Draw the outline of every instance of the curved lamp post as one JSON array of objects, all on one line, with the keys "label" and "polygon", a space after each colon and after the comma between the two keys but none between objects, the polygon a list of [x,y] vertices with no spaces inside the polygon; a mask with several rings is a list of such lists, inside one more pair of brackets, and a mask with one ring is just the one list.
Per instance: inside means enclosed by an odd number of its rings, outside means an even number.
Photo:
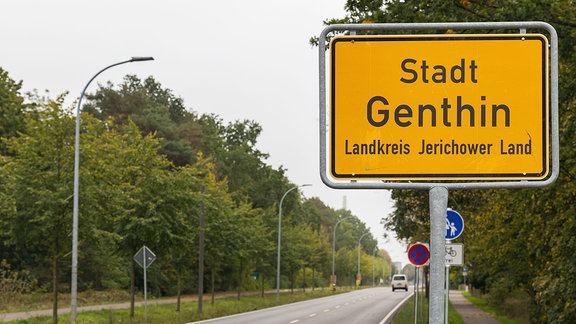
[{"label": "curved lamp post", "polygon": [[[357,282],[360,275],[361,274],[360,267],[360,260],[361,242],[362,238],[371,233],[368,232],[366,233],[365,233],[361,236],[360,237],[358,241],[358,265]],[[356,285],[359,286],[359,283]]]},{"label": "curved lamp post", "polygon": [[277,263],[277,270],[276,287],[277,285],[276,294],[276,302],[279,303],[280,283],[280,273],[281,251],[281,231],[282,209],[282,205],[283,201],[289,192],[301,187],[311,186],[311,184],[304,184],[302,185],[298,185],[291,188],[285,192],[280,201],[279,205],[279,209],[278,232],[278,240]]},{"label": "curved lamp post", "polygon": [[332,259],[332,280],[334,281],[333,283],[334,287],[336,282],[335,277],[335,249],[336,235],[336,231],[339,224],[343,221],[351,217],[352,216],[348,216],[340,220],[335,224],[333,232],[333,240]]},{"label": "curved lamp post", "polygon": [[375,257],[376,253],[378,250],[378,246],[375,246],[374,249],[373,253],[372,266],[372,285],[374,288],[375,284]]},{"label": "curved lamp post", "polygon": [[78,102],[76,112],[75,142],[74,165],[74,176],[73,213],[72,242],[72,262],[71,285],[71,323],[76,323],[77,305],[77,277],[78,243],[78,230],[79,188],[80,147],[80,115],[82,99],[88,87],[95,78],[103,72],[115,66],[127,63],[154,60],[153,57],[132,57],[131,59],[110,65],[104,68],[97,73],[90,79],[81,92]]}]

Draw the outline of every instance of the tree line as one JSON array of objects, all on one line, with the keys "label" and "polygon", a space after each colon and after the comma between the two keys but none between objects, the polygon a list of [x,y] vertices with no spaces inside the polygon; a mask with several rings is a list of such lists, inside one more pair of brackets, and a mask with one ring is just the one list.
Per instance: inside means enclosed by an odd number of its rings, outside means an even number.
[{"label": "tree line", "polygon": [[[464,243],[465,264],[469,267],[467,279],[474,288],[488,295],[492,304],[513,315],[524,317],[535,323],[576,323],[576,286],[574,282],[576,268],[572,253],[576,248],[576,211],[573,204],[576,199],[576,122],[576,51],[576,8],[571,0],[519,0],[515,1],[433,0],[426,1],[414,0],[348,0],[345,5],[347,16],[326,20],[324,24],[351,23],[394,23],[544,21],[552,24],[558,33],[559,44],[560,176],[552,186],[540,189],[456,190],[450,192],[448,206],[462,214],[467,227],[457,242]],[[395,210],[391,216],[381,220],[386,228],[396,233],[398,237],[409,242],[428,242],[430,233],[428,192],[416,190],[393,190],[392,197],[395,203]],[[453,33],[472,33],[467,30],[437,30],[431,32],[440,34]],[[463,283],[462,274],[453,270],[452,281]],[[475,33],[519,32],[486,30]],[[313,37],[311,43],[317,43],[318,39]]]},{"label": "tree line", "polygon": [[[108,82],[89,95],[81,113],[78,290],[130,289],[134,302],[134,293],[142,288],[142,273],[132,257],[144,244],[158,256],[148,271],[148,291],[155,296],[179,296],[197,292],[198,272],[199,216],[204,214],[205,258],[204,288],[207,292],[275,289],[278,213],[279,201],[283,194],[295,185],[287,178],[283,167],[274,168],[266,163],[267,154],[258,150],[256,144],[262,129],[255,121],[245,120],[226,123],[216,114],[198,114],[186,107],[184,102],[152,77],[142,80],[129,74],[119,86]],[[22,82],[12,80],[7,71],[0,69],[0,252],[2,283],[15,282],[26,283],[14,292],[50,291],[53,295],[54,315],[58,307],[58,293],[69,291],[72,218],[73,168],[75,118],[72,107],[65,107],[66,93],[53,98],[33,92],[21,94]],[[283,200],[281,288],[304,289],[328,286],[331,273],[333,227],[341,220],[336,241],[336,268],[340,284],[351,285],[355,282],[358,238],[370,229],[348,210],[328,207],[318,197],[304,198],[297,190]],[[377,278],[390,276],[392,264],[386,250],[376,250],[377,240],[369,234],[361,243],[361,267],[366,283],[371,283],[372,263],[375,256],[381,261],[375,263]],[[7,293],[0,301],[6,303],[11,295]]]}]

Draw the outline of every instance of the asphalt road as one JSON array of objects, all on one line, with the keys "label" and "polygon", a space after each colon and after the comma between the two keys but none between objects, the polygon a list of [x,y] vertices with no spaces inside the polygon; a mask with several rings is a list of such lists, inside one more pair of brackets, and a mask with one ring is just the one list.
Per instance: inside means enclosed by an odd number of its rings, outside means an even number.
[{"label": "asphalt road", "polygon": [[376,288],[364,289],[347,293],[301,302],[245,313],[193,323],[207,323],[214,324],[223,323],[246,324],[315,324],[332,323],[356,324],[385,323],[384,319],[404,300],[413,295],[412,291],[407,293],[403,291],[392,292],[390,287]]}]

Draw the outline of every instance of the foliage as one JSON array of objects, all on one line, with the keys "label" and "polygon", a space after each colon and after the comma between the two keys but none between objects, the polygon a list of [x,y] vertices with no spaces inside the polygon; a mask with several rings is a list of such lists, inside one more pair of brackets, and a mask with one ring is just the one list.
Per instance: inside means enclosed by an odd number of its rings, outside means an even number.
[{"label": "foliage", "polygon": [[141,80],[135,76],[127,76],[117,91],[111,82],[105,87],[101,86],[95,95],[89,95],[85,110],[102,120],[113,116],[116,125],[125,125],[130,119],[134,122],[143,135],[153,134],[160,139],[159,154],[165,155],[176,167],[194,163],[199,152],[213,161],[215,167],[214,171],[219,181],[226,180],[236,203],[249,202],[255,207],[264,208],[271,207],[275,202],[273,193],[280,194],[280,190],[287,185],[283,168],[274,169],[263,162],[269,156],[256,148],[257,139],[262,131],[261,125],[249,120],[237,121],[226,124],[216,115],[198,115],[185,108],[183,101],[151,77]]},{"label": "foliage", "polygon": [[[15,263],[22,269],[28,269],[40,278],[39,284],[45,282],[50,283],[54,297],[54,310],[57,305],[62,259],[68,250],[64,245],[61,238],[67,236],[71,229],[66,210],[70,207],[71,177],[72,163],[66,156],[71,156],[72,146],[68,145],[73,133],[73,119],[60,109],[63,97],[55,101],[39,102],[36,108],[36,113],[27,115],[25,121],[25,132],[21,136],[8,138],[5,142],[7,150],[11,153],[2,169],[11,190],[9,198],[15,205],[4,214],[4,231],[8,237],[7,242],[14,254]],[[45,273],[45,269],[49,269],[50,273]]]},{"label": "foliage", "polygon": [[11,267],[6,260],[0,260],[0,309],[5,309],[7,305],[13,302],[23,294],[32,292],[37,287],[34,278],[31,278],[29,272],[25,270],[21,272],[11,270]]},{"label": "foliage", "polygon": [[95,95],[87,95],[88,102],[83,109],[101,120],[105,120],[110,117],[114,117],[118,125],[125,125],[130,119],[136,124],[143,135],[154,134],[162,139],[160,153],[167,156],[175,165],[184,165],[191,162],[195,156],[193,145],[198,139],[196,134],[199,132],[195,123],[188,122],[195,117],[185,109],[182,99],[174,96],[170,90],[163,89],[161,85],[151,77],[142,81],[135,76],[127,76],[124,83],[120,85],[120,89],[115,91],[113,83],[108,83],[107,87],[101,86]]},{"label": "foliage", "polygon": [[[129,75],[118,89],[109,84],[90,95],[81,115],[79,217],[79,292],[123,289],[130,292],[133,305],[143,287],[142,271],[133,261],[134,254],[145,244],[158,258],[147,270],[149,296],[164,296],[198,292],[198,242],[200,231],[204,231],[205,255],[204,285],[215,295],[222,290],[236,290],[239,298],[242,291],[259,288],[263,297],[265,289],[275,287],[278,214],[278,204],[283,194],[295,186],[285,177],[283,168],[274,169],[264,162],[268,155],[255,148],[262,129],[256,122],[245,120],[226,124],[216,115],[198,115],[185,109],[183,102],[151,77],[143,81]],[[38,291],[51,290],[54,310],[68,289],[72,198],[75,119],[71,111],[62,107],[66,93],[54,99],[31,93],[25,105],[18,97],[19,86],[3,74],[0,86],[9,89],[7,99],[0,102],[0,109],[21,119],[24,124],[12,126],[10,132],[3,133],[0,155],[0,256],[10,262],[12,274],[30,273],[27,282],[38,282]],[[304,199],[296,189],[283,200],[283,238],[281,280],[283,287],[303,288],[324,286],[330,281],[330,261],[334,225],[341,220],[335,244],[339,262],[356,265],[357,251],[361,252],[361,273],[370,274],[373,262],[376,273],[384,273],[392,267],[385,251],[375,251],[376,241],[370,234],[364,237],[358,250],[358,238],[370,229],[348,210],[333,210],[317,198]],[[204,227],[200,229],[200,216],[204,217]],[[349,273],[352,283],[356,269]],[[133,307],[128,313],[135,316]]]},{"label": "foliage", "polygon": [[[9,77],[8,72],[0,68],[0,137],[8,138],[16,136],[18,132],[24,128],[24,114],[28,106],[24,104],[24,99],[20,94],[20,90],[22,86],[22,82],[16,82]],[[7,154],[4,144],[0,144],[0,152],[3,154]]]}]

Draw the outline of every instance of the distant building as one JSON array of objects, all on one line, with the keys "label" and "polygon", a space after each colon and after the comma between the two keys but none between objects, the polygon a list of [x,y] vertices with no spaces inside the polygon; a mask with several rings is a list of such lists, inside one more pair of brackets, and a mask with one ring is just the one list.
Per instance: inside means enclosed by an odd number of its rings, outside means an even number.
[{"label": "distant building", "polygon": [[393,262],[396,270],[395,274],[396,273],[401,273],[402,269],[402,263],[400,262]]}]

